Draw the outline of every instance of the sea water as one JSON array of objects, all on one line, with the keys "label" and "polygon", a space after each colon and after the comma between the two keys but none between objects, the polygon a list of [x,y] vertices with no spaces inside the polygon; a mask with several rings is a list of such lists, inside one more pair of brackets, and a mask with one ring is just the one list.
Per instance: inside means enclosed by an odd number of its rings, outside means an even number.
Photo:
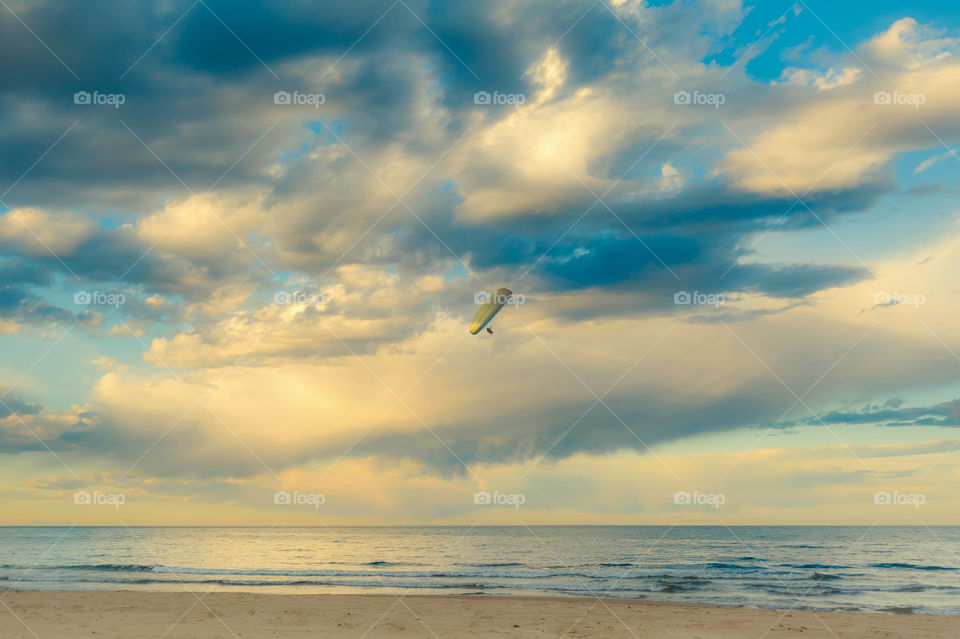
[{"label": "sea water", "polygon": [[227,591],[269,593],[410,593],[548,596],[593,596],[771,608],[960,614],[960,527],[502,526],[445,527],[0,527],[0,589],[87,590]]}]

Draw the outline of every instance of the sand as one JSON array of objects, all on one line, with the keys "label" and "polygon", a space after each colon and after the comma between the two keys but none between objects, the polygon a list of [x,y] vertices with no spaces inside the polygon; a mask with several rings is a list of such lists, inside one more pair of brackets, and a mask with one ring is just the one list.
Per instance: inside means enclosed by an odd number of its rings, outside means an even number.
[{"label": "sand", "polygon": [[582,598],[536,598],[473,596],[303,595],[275,595],[228,593],[63,592],[13,591],[0,595],[0,637],[56,639],[69,637],[124,638],[305,638],[330,637],[379,638],[410,637],[441,638],[542,637],[581,639],[585,637],[750,638],[802,637],[806,638],[899,637],[918,639],[934,637],[960,637],[960,617],[767,610]]}]

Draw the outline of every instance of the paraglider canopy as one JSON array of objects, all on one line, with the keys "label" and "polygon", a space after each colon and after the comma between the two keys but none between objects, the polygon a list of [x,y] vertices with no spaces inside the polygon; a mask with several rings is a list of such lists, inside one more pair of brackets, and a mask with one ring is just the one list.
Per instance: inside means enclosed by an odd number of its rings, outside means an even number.
[{"label": "paraglider canopy", "polygon": [[491,296],[486,301],[479,309],[474,317],[469,329],[470,333],[475,335],[485,328],[487,325],[500,310],[513,294],[511,290],[501,287]]}]

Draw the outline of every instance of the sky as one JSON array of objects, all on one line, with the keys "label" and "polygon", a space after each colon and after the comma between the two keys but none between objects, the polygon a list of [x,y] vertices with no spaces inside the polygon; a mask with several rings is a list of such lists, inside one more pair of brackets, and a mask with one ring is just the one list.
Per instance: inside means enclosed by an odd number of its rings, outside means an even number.
[{"label": "sky", "polygon": [[[628,0],[444,2],[425,0],[350,2],[179,0],[127,3],[6,0],[0,13],[0,506],[0,524],[213,525],[481,524],[960,524],[960,343],[954,312],[960,307],[957,186],[960,90],[960,17],[946,1],[852,3]],[[491,323],[494,335],[466,331],[485,294],[502,286],[516,294]]]}]

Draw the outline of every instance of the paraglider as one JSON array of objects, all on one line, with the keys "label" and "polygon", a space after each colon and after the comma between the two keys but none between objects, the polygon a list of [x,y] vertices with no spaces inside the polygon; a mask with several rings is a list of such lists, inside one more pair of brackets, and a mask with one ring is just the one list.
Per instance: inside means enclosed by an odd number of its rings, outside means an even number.
[{"label": "paraglider", "polygon": [[[474,317],[469,329],[470,334],[475,335],[485,328],[493,318],[507,302],[511,300],[513,294],[511,290],[502,287],[496,291],[497,292],[487,298]],[[493,334],[492,329],[487,328],[488,334]]]}]

